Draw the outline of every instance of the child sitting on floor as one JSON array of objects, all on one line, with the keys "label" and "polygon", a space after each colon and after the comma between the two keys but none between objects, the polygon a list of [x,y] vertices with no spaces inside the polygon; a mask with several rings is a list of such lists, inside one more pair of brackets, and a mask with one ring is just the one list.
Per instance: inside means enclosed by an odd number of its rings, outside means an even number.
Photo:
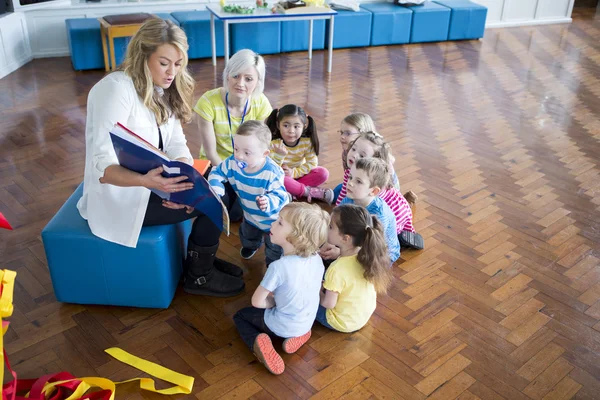
[{"label": "child sitting on floor", "polygon": [[326,327],[337,331],[349,333],[359,330],[366,324],[376,308],[376,292],[385,293],[391,281],[390,261],[382,228],[382,224],[363,207],[347,204],[334,208],[329,226],[328,242],[340,248],[340,257],[332,263],[326,272],[320,298],[320,304],[316,320]]},{"label": "child sitting on floor", "polygon": [[233,140],[234,154],[225,160],[210,172],[208,182],[218,195],[222,196],[225,192],[223,182],[229,182],[239,198],[242,206],[244,217],[239,229],[239,234],[242,246],[240,253],[244,259],[249,259],[258,251],[264,239],[266,247],[265,254],[267,267],[274,261],[281,257],[282,249],[277,245],[272,243],[268,234],[272,224],[278,217],[279,212],[289,201],[289,197],[284,187],[283,170],[268,157],[271,134],[266,125],[262,121],[245,121],[238,129]]},{"label": "child sitting on floor", "polygon": [[318,165],[319,143],[315,122],[302,108],[292,104],[288,104],[278,109],[273,110],[266,122],[272,133],[271,151],[270,156],[277,164],[282,166],[285,174],[284,182],[287,191],[296,198],[319,199],[331,204],[334,200],[334,190],[318,187],[327,181],[329,174],[327,169]]},{"label": "child sitting on floor", "polygon": [[[387,187],[390,176],[388,166],[383,160],[375,158],[364,158],[352,163],[348,177],[347,190],[346,196],[340,204],[356,204],[365,207],[372,215],[377,216],[382,224],[387,244],[390,261],[393,263],[400,257],[400,246],[397,233],[395,216],[390,208],[378,195],[381,190]],[[340,255],[340,250],[335,246],[328,242],[320,251],[321,256],[325,259],[335,259]]]},{"label": "child sitting on floor", "polygon": [[272,345],[271,337],[284,337],[283,350],[287,353],[294,353],[309,339],[319,304],[319,294],[324,271],[322,259],[317,254],[317,250],[327,239],[329,215],[318,206],[305,203],[290,203],[281,210],[278,220],[271,226],[271,241],[283,248],[283,257],[272,263],[252,297],[252,306],[239,310],[234,317],[235,324],[243,340],[270,372],[277,375],[282,374],[285,368],[284,362]]}]

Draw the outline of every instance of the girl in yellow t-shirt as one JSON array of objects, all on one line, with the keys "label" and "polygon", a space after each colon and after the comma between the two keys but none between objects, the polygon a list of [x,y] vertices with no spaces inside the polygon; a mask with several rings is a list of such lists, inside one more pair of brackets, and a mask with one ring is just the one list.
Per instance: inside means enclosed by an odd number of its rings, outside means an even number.
[{"label": "girl in yellow t-shirt", "polygon": [[342,332],[354,332],[365,326],[376,308],[376,293],[385,293],[391,281],[390,261],[382,225],[378,219],[361,206],[347,204],[336,207],[332,213],[328,236],[328,242],[340,248],[340,257],[330,266],[326,272],[320,297],[320,306],[315,319],[327,328]]},{"label": "girl in yellow t-shirt", "polygon": [[318,165],[319,143],[316,125],[312,117],[308,116],[302,108],[293,104],[289,104],[278,109],[274,109],[265,122],[273,134],[270,149],[270,156],[277,164],[281,166],[285,174],[284,184],[287,191],[296,198],[305,197],[309,200],[314,199],[324,200],[330,205],[334,200],[333,190],[319,187],[328,179],[329,173],[327,169]]}]

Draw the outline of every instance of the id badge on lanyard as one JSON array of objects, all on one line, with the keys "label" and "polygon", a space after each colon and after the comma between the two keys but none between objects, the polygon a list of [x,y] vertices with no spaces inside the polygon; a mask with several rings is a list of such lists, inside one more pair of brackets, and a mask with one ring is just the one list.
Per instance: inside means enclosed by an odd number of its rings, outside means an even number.
[{"label": "id badge on lanyard", "polygon": [[[228,93],[227,91],[225,101],[226,99],[226,107],[228,119],[230,136],[232,147],[232,151],[234,148],[234,141],[232,131],[232,126],[230,112],[228,106]],[[240,169],[244,169],[248,166],[246,162],[237,160],[234,154],[234,161],[235,159],[237,165]],[[243,124],[247,109],[248,103],[248,98],[245,104],[240,125]]]}]

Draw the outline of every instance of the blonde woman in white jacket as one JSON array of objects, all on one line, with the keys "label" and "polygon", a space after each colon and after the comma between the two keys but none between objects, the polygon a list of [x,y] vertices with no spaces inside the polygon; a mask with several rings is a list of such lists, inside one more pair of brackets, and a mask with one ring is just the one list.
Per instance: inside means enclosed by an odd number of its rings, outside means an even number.
[{"label": "blonde woman in white jacket", "polygon": [[215,259],[221,231],[204,214],[189,207],[165,201],[148,189],[157,189],[169,193],[191,189],[192,183],[182,182],[186,177],[163,178],[161,167],[142,175],[120,166],[108,132],[119,121],[156,147],[163,149],[170,158],[193,163],[180,122],[191,119],[194,82],[187,70],[187,39],[184,32],[170,21],[154,18],[144,23],[129,44],[125,60],[121,69],[106,76],[92,88],[88,97],[86,131],[86,158],[83,195],[78,204],[81,216],[87,220],[92,232],[100,238],[129,247],[136,247],[142,226],[171,224],[196,217],[188,243],[188,256],[184,265],[185,275],[184,289],[189,293],[223,297],[236,295],[245,288],[240,267]]}]

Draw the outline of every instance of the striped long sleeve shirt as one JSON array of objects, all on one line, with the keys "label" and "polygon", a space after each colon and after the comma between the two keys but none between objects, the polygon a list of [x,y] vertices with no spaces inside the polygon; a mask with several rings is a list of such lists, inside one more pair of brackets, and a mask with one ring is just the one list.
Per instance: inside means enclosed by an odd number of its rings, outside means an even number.
[{"label": "striped long sleeve shirt", "polygon": [[[240,199],[246,222],[265,232],[269,231],[273,222],[277,220],[280,210],[290,201],[284,186],[284,174],[281,168],[274,161],[267,157],[265,165],[258,172],[248,173],[239,168],[233,156],[224,160],[218,167],[213,168],[209,176],[208,182],[218,195],[223,196],[225,192],[224,182],[229,182]],[[269,199],[267,208],[264,212],[257,206],[256,197],[263,195]]]},{"label": "striped long sleeve shirt", "polygon": [[[289,146],[284,143],[282,139],[276,139],[271,141],[271,150],[270,157],[280,166],[284,164],[288,166],[293,172],[292,178],[297,179],[307,174],[318,165],[318,159],[310,139],[306,137],[301,137],[298,141],[295,146]],[[288,153],[284,156],[277,153],[273,150],[273,146],[283,143],[287,149]]]},{"label": "striped long sleeve shirt", "polygon": [[[404,230],[412,232],[415,232],[412,222],[413,217],[411,207],[401,193],[395,188],[387,189],[381,191],[378,196],[388,205],[394,214],[396,221],[397,234],[400,234]],[[340,204],[345,197],[347,193],[346,189],[350,171],[348,168],[345,172],[341,191],[336,203],[336,206]]]}]

